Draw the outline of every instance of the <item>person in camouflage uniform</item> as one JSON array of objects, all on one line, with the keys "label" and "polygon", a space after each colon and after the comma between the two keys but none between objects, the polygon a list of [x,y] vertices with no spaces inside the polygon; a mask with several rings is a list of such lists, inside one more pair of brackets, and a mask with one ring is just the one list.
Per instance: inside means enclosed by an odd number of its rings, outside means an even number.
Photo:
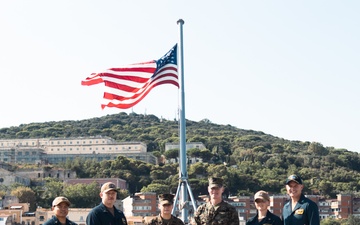
[{"label": "person in camouflage uniform", "polygon": [[158,206],[160,210],[160,214],[156,217],[152,219],[149,221],[145,221],[145,225],[184,225],[184,224],[182,220],[176,217],[171,214],[173,207],[173,203],[174,195],[172,194],[162,194],[158,196],[159,200],[159,202]]},{"label": "person in camouflage uniform", "polygon": [[196,225],[239,225],[239,220],[238,213],[235,207],[226,202],[222,199],[222,195],[224,191],[223,180],[220,178],[211,177],[209,180],[208,191],[210,196],[210,200],[206,203],[199,206],[195,212],[194,217],[193,224]]}]

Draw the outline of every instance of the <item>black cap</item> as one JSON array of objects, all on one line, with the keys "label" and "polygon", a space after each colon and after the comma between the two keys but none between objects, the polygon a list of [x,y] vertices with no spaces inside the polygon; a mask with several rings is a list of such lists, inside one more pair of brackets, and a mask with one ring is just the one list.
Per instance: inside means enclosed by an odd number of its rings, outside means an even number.
[{"label": "black cap", "polygon": [[299,184],[303,184],[303,182],[300,176],[295,174],[292,175],[291,174],[288,178],[287,176],[286,183],[287,184],[292,181],[293,181]]},{"label": "black cap", "polygon": [[162,205],[168,204],[172,205],[173,204],[173,200],[175,196],[172,194],[161,194],[157,197],[159,198],[159,203]]},{"label": "black cap", "polygon": [[209,186],[210,188],[217,187],[222,187],[223,185],[223,179],[214,177],[210,177],[209,180]]}]

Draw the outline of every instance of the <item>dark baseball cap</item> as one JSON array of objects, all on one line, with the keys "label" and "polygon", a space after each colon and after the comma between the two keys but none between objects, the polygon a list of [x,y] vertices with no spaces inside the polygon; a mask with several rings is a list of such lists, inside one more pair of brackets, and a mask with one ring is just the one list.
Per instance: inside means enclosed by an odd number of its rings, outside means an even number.
[{"label": "dark baseball cap", "polygon": [[287,184],[292,181],[293,181],[299,184],[303,184],[303,182],[300,176],[295,174],[292,175],[291,174],[288,178],[287,176],[286,183]]}]

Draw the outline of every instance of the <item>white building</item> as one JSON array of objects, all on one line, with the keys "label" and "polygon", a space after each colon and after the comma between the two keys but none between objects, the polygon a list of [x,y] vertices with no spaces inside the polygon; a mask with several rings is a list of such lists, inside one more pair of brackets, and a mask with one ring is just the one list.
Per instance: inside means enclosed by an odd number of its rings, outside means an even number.
[{"label": "white building", "polygon": [[148,153],[146,144],[142,142],[116,142],[115,140],[108,137],[97,136],[95,137],[61,138],[22,139],[0,139],[0,160],[9,163],[38,163],[42,162],[55,163],[64,162],[69,159],[71,160],[78,156],[86,159],[97,159],[98,161],[114,159],[120,155],[153,164],[157,164],[157,158],[152,153]]}]

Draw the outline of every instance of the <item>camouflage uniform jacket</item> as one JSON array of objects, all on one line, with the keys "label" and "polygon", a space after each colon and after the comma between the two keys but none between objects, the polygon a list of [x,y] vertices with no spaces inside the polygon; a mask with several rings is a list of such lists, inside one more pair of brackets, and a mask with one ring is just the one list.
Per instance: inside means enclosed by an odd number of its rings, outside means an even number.
[{"label": "camouflage uniform jacket", "polygon": [[184,225],[183,221],[180,219],[172,215],[170,219],[165,221],[159,214],[158,216],[150,220],[150,221],[144,224],[149,225]]},{"label": "camouflage uniform jacket", "polygon": [[198,207],[198,208],[195,213],[194,218],[195,225],[239,225],[239,220],[238,213],[234,206],[231,205],[224,201],[223,201],[216,205],[217,209],[215,210],[211,203],[209,202]]}]

